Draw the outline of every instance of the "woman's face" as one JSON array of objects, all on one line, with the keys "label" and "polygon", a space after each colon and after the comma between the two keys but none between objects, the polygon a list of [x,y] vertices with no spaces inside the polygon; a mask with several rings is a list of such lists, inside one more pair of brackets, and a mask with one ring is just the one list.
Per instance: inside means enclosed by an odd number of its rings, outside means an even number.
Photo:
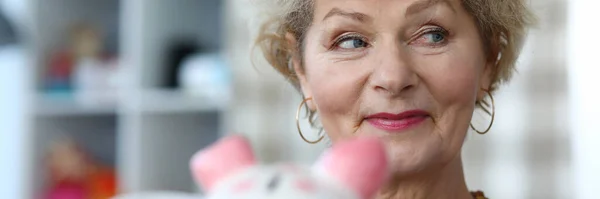
[{"label": "woman's face", "polygon": [[406,174],[435,166],[441,166],[457,158],[470,123],[476,100],[485,94],[481,89],[489,87],[489,69],[493,65],[486,60],[481,39],[474,21],[463,8],[458,0],[316,0],[314,18],[305,38],[302,61],[295,59],[293,63],[299,74],[303,94],[314,99],[308,102],[310,109],[316,110],[327,133],[334,143],[338,140],[355,136],[368,135],[380,137],[388,146],[395,174]]}]

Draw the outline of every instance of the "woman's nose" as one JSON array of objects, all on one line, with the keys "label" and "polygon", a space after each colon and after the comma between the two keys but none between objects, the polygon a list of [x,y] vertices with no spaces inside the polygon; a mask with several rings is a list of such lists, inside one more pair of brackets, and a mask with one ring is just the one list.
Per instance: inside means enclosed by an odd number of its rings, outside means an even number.
[{"label": "woman's nose", "polygon": [[409,52],[403,51],[399,45],[391,45],[380,48],[375,63],[370,79],[371,85],[374,91],[394,96],[401,95],[414,89],[419,82],[417,73],[415,73],[410,60]]}]

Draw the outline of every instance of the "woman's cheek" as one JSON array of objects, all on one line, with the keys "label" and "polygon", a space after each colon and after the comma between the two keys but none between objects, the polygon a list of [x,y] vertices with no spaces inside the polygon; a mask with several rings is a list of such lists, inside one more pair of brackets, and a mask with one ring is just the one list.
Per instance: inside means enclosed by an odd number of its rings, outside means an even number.
[{"label": "woman's cheek", "polygon": [[334,113],[345,113],[350,112],[360,97],[362,90],[363,75],[364,71],[359,68],[360,61],[333,62],[326,59],[316,60],[312,62],[307,62],[307,66],[314,68],[308,75],[309,77],[309,83],[316,103],[319,107],[319,111],[322,111]]},{"label": "woman's cheek", "polygon": [[463,56],[459,56],[456,54],[451,54],[455,56],[445,55],[433,59],[422,58],[420,65],[425,66],[420,69],[422,71],[419,76],[434,98],[441,106],[451,106],[461,104],[474,103],[476,91],[478,87],[478,72],[481,71],[478,67],[483,67],[483,64]]},{"label": "woman's cheek", "polygon": [[320,62],[312,61],[306,63],[308,67],[316,67],[307,74],[310,77],[307,83],[309,84],[313,95],[314,102],[317,106],[317,111],[323,125],[328,131],[330,138],[334,141],[338,138],[345,137],[351,135],[352,130],[358,113],[360,102],[360,95],[363,89],[363,76],[364,70],[361,70],[355,61],[350,61],[333,63],[329,61],[325,60]]}]

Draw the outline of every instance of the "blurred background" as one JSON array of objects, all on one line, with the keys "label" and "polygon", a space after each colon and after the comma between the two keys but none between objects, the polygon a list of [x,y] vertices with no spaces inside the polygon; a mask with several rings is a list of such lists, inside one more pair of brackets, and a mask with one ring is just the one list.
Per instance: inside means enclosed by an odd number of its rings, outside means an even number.
[{"label": "blurred background", "polygon": [[[108,198],[116,193],[165,190],[192,192],[198,191],[191,180],[187,165],[192,154],[222,136],[232,133],[240,133],[249,136],[260,160],[265,162],[290,161],[309,165],[327,145],[307,145],[297,135],[294,120],[295,109],[301,100],[300,95],[267,65],[256,50],[252,60],[252,40],[256,29],[255,12],[248,0],[0,0],[0,177],[0,198],[15,199],[38,198],[66,198],[68,194],[87,195],[91,198]],[[463,154],[468,184],[471,189],[482,189],[493,198],[576,198],[587,199],[600,198],[600,155],[600,131],[595,123],[600,111],[600,66],[597,59],[599,41],[597,37],[600,2],[590,0],[531,0],[531,4],[540,19],[539,25],[532,30],[518,65],[518,73],[511,83],[500,89],[496,96],[496,119],[492,131],[483,136],[470,132]]]}]

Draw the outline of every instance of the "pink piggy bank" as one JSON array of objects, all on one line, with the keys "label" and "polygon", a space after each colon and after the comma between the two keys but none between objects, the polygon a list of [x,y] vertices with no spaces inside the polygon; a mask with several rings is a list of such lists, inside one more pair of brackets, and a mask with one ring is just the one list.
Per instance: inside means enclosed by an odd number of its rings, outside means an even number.
[{"label": "pink piggy bank", "polygon": [[197,153],[191,161],[191,167],[194,177],[207,194],[205,199],[368,199],[374,196],[388,176],[386,152],[382,143],[377,138],[359,138],[335,144],[312,168],[289,164],[265,165],[257,164],[249,143],[243,136],[230,136],[219,141],[213,145]]}]

